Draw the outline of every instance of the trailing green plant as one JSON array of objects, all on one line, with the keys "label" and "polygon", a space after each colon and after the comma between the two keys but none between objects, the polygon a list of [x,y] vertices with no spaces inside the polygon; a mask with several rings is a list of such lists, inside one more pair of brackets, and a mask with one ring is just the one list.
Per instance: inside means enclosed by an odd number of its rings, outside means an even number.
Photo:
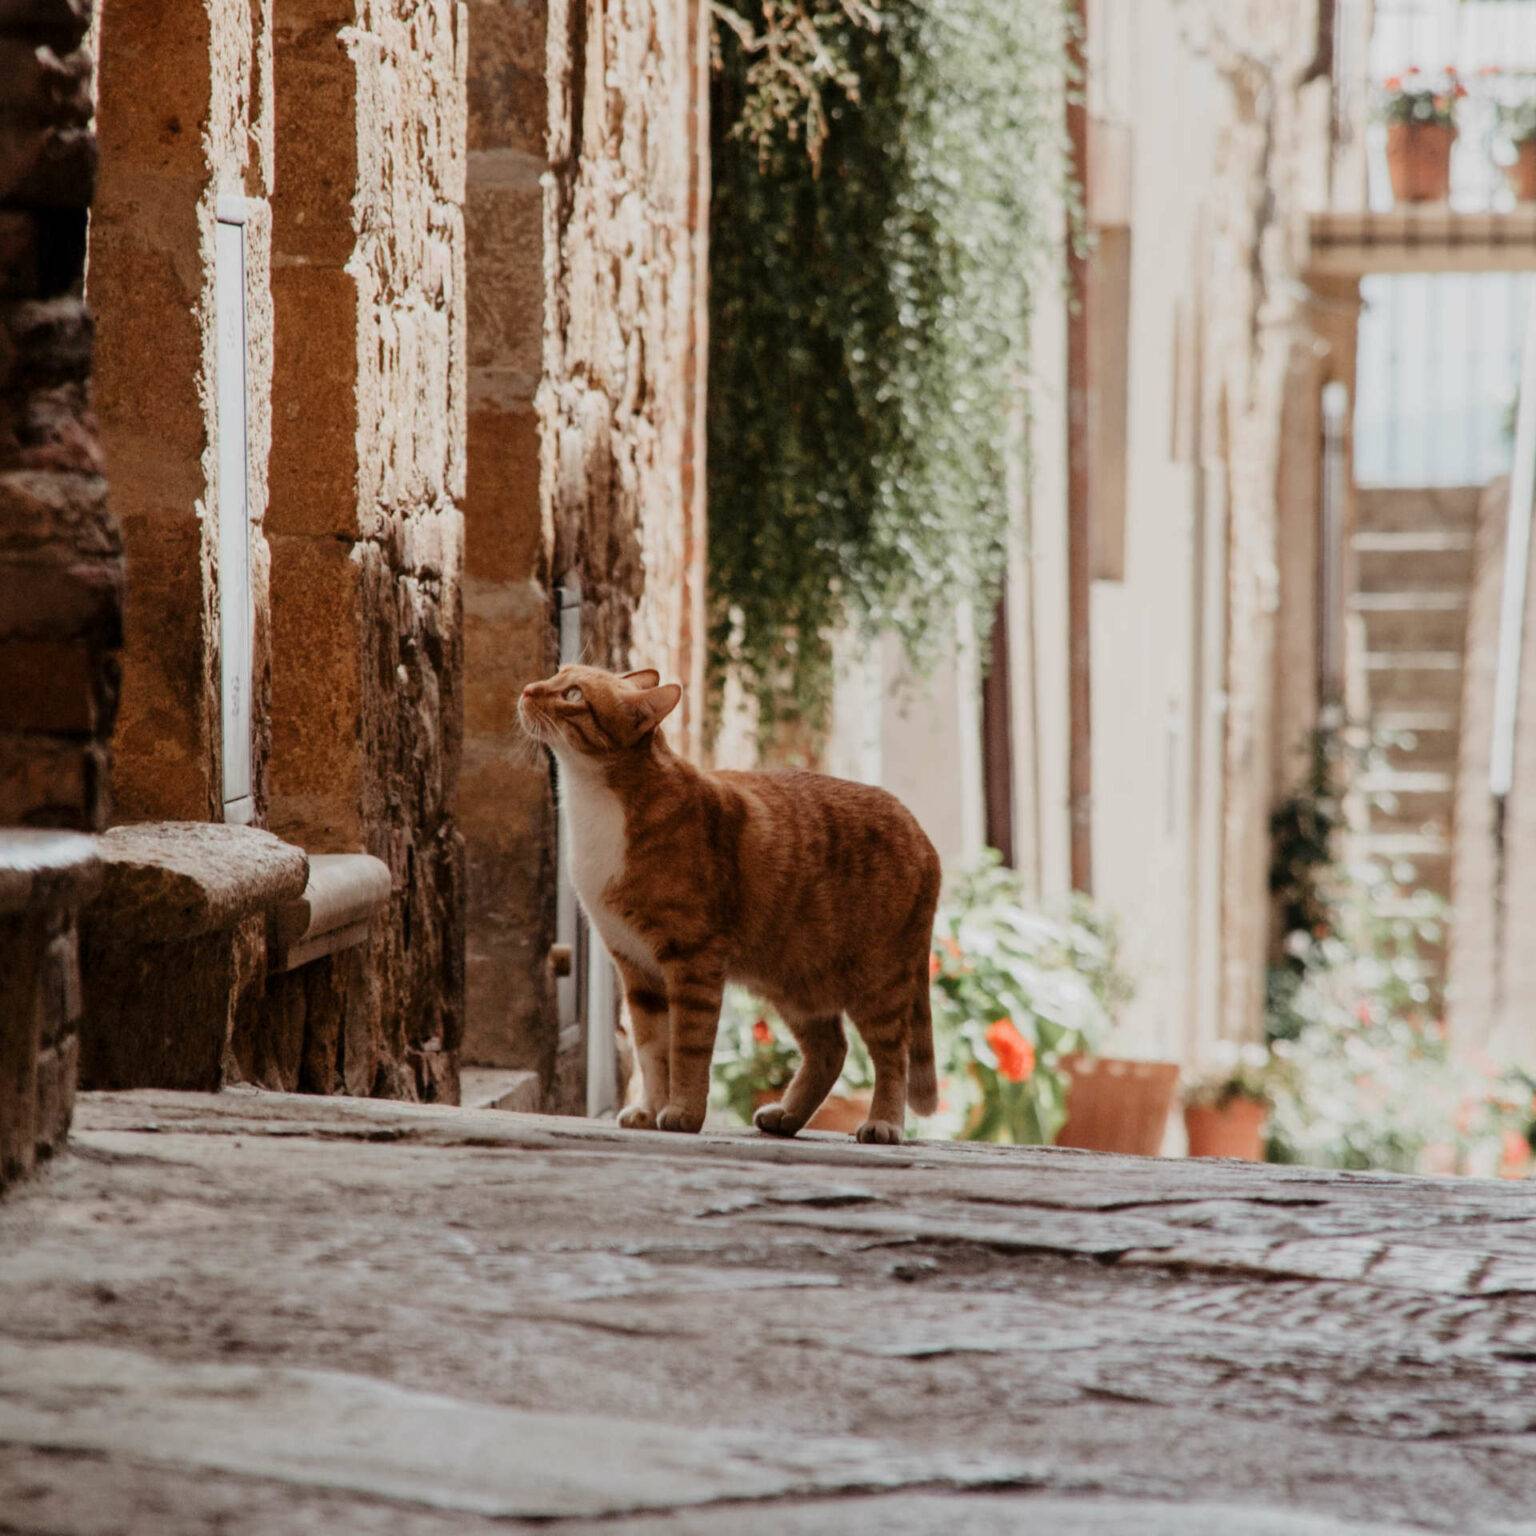
[{"label": "trailing green plant", "polygon": [[757,153],[760,166],[766,166],[780,140],[803,143],[813,168],[819,169],[821,148],[828,132],[827,97],[832,92],[852,101],[858,99],[858,79],[850,63],[846,46],[847,28],[871,29],[879,24],[879,0],[763,0],[755,18],[717,0],[710,7],[717,27],[712,33],[713,55],[718,68],[721,56],[721,28],[730,34],[744,58],[742,111],[728,129],[730,137],[748,142]]},{"label": "trailing green plant", "polygon": [[1061,0],[882,0],[878,8],[835,0],[737,0],[717,8],[717,64],[712,99],[711,306],[708,417],[711,639],[716,676],[735,666],[768,726],[787,713],[819,718],[830,691],[830,634],[843,628],[896,631],[920,661],[951,635],[958,600],[987,615],[1001,576],[1009,518],[1004,469],[1019,437],[1031,305],[1042,285],[1057,281],[1061,207],[1071,202],[1063,112],[1068,38]]}]

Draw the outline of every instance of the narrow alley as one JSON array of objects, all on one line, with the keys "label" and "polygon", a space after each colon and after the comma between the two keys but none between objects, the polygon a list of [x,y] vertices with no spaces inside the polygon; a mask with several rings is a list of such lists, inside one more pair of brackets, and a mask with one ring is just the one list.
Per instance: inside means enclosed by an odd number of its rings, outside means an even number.
[{"label": "narrow alley", "polygon": [[1050,1531],[1055,1536],[1386,1536],[1395,1531],[1536,1532],[1536,1224],[1525,1187],[943,1144],[867,1149],[824,1135],[785,1144],[746,1134],[691,1138],[626,1133],[582,1120],[229,1090],[218,1097],[158,1092],[89,1095],[79,1105],[70,1152],[0,1206],[0,1530],[56,1533],[377,1532],[424,1536],[532,1529],[579,1533]]}]

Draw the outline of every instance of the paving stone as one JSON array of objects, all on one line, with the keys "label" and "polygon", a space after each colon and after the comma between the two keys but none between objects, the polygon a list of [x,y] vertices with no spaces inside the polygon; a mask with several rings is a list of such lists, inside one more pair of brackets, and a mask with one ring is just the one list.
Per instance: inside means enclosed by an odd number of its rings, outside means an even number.
[{"label": "paving stone", "polygon": [[151,1092],[83,1096],[70,1151],[0,1207],[0,1527],[71,1532],[397,1532],[420,1536],[542,1529],[589,1533],[1051,1532],[1053,1536],[1398,1536],[1418,1532],[1536,1534],[1536,1193],[1530,1186],[926,1144],[867,1149],[828,1135],[781,1143],[741,1134],[678,1138],[553,1117],[239,1091],[213,1096]]}]

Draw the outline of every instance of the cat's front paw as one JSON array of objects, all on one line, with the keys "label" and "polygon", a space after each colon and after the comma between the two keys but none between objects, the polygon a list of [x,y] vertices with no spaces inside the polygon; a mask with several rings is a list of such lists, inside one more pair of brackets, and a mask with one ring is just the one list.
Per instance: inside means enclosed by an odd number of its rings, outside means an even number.
[{"label": "cat's front paw", "polygon": [[756,1128],[766,1134],[783,1137],[793,1137],[803,1126],[803,1120],[789,1114],[781,1103],[775,1102],[764,1105],[757,1109],[753,1117]]},{"label": "cat's front paw", "polygon": [[649,1109],[640,1105],[631,1105],[621,1110],[617,1118],[620,1128],[635,1130],[652,1130],[656,1128],[656,1122]]},{"label": "cat's front paw", "polygon": [[703,1115],[690,1112],[679,1105],[668,1105],[659,1111],[656,1117],[657,1128],[663,1131],[685,1133],[697,1133],[703,1126]]},{"label": "cat's front paw", "polygon": [[887,1121],[872,1119],[866,1121],[859,1126],[855,1133],[856,1140],[861,1143],[884,1144],[896,1144],[902,1142],[904,1138],[902,1125]]}]

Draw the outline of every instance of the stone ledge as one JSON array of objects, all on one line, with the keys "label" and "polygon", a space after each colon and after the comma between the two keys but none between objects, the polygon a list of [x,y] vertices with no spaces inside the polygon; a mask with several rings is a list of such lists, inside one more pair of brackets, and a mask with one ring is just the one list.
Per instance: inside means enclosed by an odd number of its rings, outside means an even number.
[{"label": "stone ledge", "polygon": [[303,851],[260,829],[214,823],[154,822],[112,828],[99,839],[105,873],[102,894],[87,912],[91,927],[143,942],[169,942],[236,927],[246,917],[303,895],[310,863]]},{"label": "stone ledge", "polygon": [[542,1108],[542,1092],[539,1074],[533,1071],[475,1067],[465,1067],[460,1072],[460,1107],[469,1110],[494,1110],[537,1114]]},{"label": "stone ledge", "polygon": [[96,838],[75,832],[12,828],[0,832],[0,916],[31,908],[71,906],[91,897],[101,881],[101,862]]},{"label": "stone ledge", "polygon": [[367,853],[348,854],[320,854],[309,856],[308,880],[301,895],[274,910],[269,921],[269,971],[290,971],[339,950],[366,942],[372,917],[389,902],[393,882],[387,865]]}]

